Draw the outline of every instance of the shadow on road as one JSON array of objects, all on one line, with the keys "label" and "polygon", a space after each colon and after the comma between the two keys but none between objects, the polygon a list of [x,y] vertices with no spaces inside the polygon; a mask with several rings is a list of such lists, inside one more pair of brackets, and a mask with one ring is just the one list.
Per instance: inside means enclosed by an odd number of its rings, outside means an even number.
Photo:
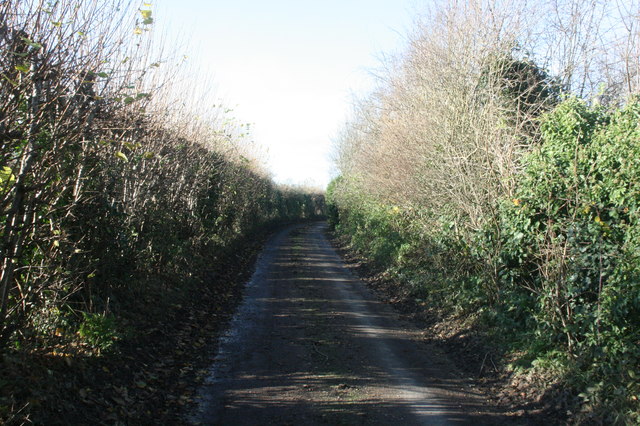
[{"label": "shadow on road", "polygon": [[389,306],[375,298],[362,283],[347,270],[324,236],[324,223],[292,227],[275,236],[268,244],[257,264],[255,274],[247,286],[245,298],[220,345],[209,379],[201,391],[199,409],[190,420],[195,424],[368,424],[487,424],[508,423],[512,419],[490,408],[481,394],[473,389],[442,354],[420,340],[420,330],[400,321]]}]

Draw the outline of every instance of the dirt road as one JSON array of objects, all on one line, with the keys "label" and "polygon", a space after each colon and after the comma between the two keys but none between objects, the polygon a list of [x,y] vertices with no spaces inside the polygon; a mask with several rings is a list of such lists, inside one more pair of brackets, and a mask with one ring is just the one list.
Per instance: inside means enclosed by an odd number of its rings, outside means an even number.
[{"label": "dirt road", "polygon": [[348,271],[324,235],[326,224],[317,223],[287,228],[273,237],[268,243],[258,261],[255,274],[247,286],[245,297],[220,344],[210,376],[199,393],[199,407],[189,420],[196,424],[262,425],[365,424],[501,424],[510,421],[490,409],[482,396],[466,383],[442,354],[420,340],[420,330],[400,320],[392,309],[372,295],[365,285]]}]

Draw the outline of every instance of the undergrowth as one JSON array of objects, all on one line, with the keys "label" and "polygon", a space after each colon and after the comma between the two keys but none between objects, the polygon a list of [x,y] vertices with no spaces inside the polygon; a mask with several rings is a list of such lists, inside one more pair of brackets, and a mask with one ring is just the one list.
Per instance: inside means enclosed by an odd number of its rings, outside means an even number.
[{"label": "undergrowth", "polygon": [[380,204],[372,198],[350,195],[344,176],[333,182],[328,189],[330,222],[340,234],[348,236],[354,248],[394,275],[409,291],[410,296],[441,312],[473,316],[495,344],[518,356],[510,367],[517,374],[529,374],[536,371],[576,395],[572,420],[578,422],[634,423],[640,419],[638,370],[640,366],[640,287],[640,238],[639,210],[640,206],[640,102],[635,98],[619,109],[596,106],[571,98],[541,118],[541,140],[522,160],[522,173],[518,174],[514,194],[494,201],[496,216],[487,219],[482,227],[472,232],[459,230],[449,216],[425,209]]}]

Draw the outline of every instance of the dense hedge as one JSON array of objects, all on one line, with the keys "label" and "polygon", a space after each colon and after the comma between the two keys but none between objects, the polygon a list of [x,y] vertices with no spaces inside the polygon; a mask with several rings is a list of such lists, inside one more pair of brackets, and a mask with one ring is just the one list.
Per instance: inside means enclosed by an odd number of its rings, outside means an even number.
[{"label": "dense hedge", "polygon": [[[48,338],[91,334],[91,325],[110,325],[110,315],[123,309],[124,304],[135,305],[136,295],[163,291],[197,281],[204,286],[203,271],[225,267],[216,260],[256,230],[280,222],[312,218],[323,214],[323,196],[277,186],[240,145],[242,135],[220,119],[191,116],[175,104],[165,89],[170,88],[176,75],[159,71],[165,62],[149,60],[151,49],[147,39],[153,19],[148,5],[139,10],[126,2],[91,3],[71,0],[51,3],[46,9],[35,2],[7,1],[0,6],[0,162],[0,229],[2,272],[0,283],[0,346],[20,347],[46,344]],[[109,342],[107,328],[101,342]]]},{"label": "dense hedge", "polygon": [[638,44],[638,36],[626,23],[634,20],[633,8],[620,8],[610,2],[597,0],[589,2],[443,2],[426,11],[407,38],[406,51],[389,57],[380,71],[376,89],[359,100],[337,141],[337,165],[340,175],[327,189],[329,222],[359,250],[401,283],[401,292],[445,319],[452,317],[486,337],[493,351],[505,354],[504,371],[510,372],[513,386],[534,380],[544,384],[531,387],[531,400],[550,402],[574,421],[638,423],[640,414],[637,374],[640,367],[638,262],[639,126],[638,107],[639,77],[637,52],[619,50],[617,46]]},{"label": "dense hedge", "polygon": [[493,328],[493,333],[530,360],[546,360],[567,385],[579,393],[584,409],[608,421],[638,421],[640,388],[636,376],[640,362],[640,222],[640,102],[634,98],[619,110],[589,105],[576,99],[568,99],[541,119],[540,141],[522,160],[523,169],[517,178],[514,196],[495,200],[496,218],[488,218],[484,226],[471,234],[457,230],[454,221],[432,211],[383,205],[349,189],[349,181],[343,176],[332,182],[327,193],[330,221],[340,233],[349,237],[354,247],[397,276],[415,297],[441,308],[442,312],[479,313],[478,319]]},{"label": "dense hedge", "polygon": [[512,202],[503,204],[501,257],[503,261],[501,275],[504,287],[524,290],[531,301],[531,313],[537,325],[537,338],[551,347],[565,348],[576,379],[590,385],[583,395],[585,402],[592,404],[623,403],[637,415],[640,388],[635,376],[640,360],[640,250],[640,231],[640,102],[633,100],[620,110],[610,111],[601,107],[589,107],[579,100],[568,100],[543,119],[541,132],[545,143],[524,159],[525,169]]}]

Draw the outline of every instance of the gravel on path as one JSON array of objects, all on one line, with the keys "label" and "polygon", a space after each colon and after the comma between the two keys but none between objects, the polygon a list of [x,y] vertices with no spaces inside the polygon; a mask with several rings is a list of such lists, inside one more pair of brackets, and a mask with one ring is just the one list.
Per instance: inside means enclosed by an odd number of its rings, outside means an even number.
[{"label": "gravel on path", "polygon": [[208,378],[199,392],[197,409],[188,419],[191,424],[267,425],[312,425],[319,424],[369,425],[401,423],[405,425],[492,424],[512,423],[513,419],[492,408],[486,400],[437,348],[420,340],[421,330],[414,325],[403,321],[389,305],[377,299],[365,285],[347,269],[325,236],[326,222],[290,226],[271,238],[258,260],[255,273],[246,288],[244,298],[220,343]]}]

